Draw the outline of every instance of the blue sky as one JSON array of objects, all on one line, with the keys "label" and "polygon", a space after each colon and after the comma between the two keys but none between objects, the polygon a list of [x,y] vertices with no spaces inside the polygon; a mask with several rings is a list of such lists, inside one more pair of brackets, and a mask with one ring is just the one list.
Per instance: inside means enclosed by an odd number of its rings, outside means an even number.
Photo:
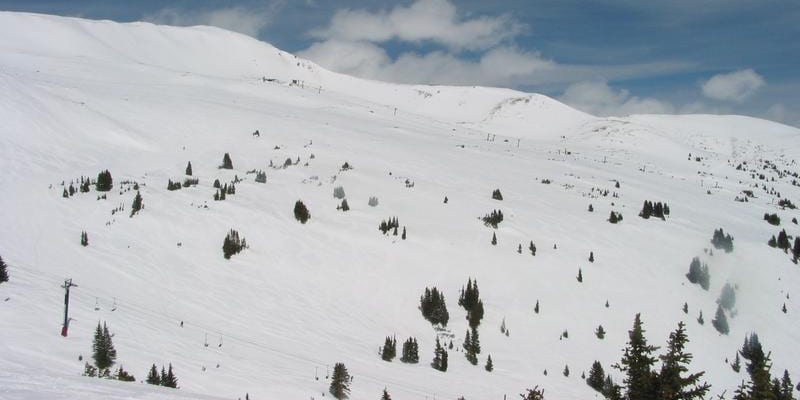
[{"label": "blue sky", "polygon": [[315,0],[196,0],[192,1],[0,0],[0,9],[129,21],[143,20],[174,25],[210,24],[245,33],[317,62],[330,69],[369,78],[400,82],[500,86],[544,93],[586,111],[602,115],[624,115],[632,113],[736,113],[756,116],[800,126],[800,0],[511,0],[491,2],[480,0],[333,1]]}]

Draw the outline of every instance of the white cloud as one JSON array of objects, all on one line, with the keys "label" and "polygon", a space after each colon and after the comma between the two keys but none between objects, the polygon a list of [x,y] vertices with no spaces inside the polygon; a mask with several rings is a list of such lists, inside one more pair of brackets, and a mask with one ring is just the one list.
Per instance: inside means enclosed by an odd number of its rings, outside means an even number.
[{"label": "white cloud", "polygon": [[764,78],[751,69],[746,69],[724,74],[719,74],[714,76],[702,84],[702,90],[704,95],[713,99],[727,101],[732,101],[740,103],[753,94],[765,84]]},{"label": "white cloud", "polygon": [[159,24],[179,26],[210,25],[255,37],[265,28],[270,25],[276,13],[283,5],[283,1],[274,1],[257,10],[238,6],[209,10],[181,10],[173,8],[165,8],[151,15],[144,16],[143,20]]},{"label": "white cloud", "polygon": [[626,89],[615,90],[609,86],[607,82],[579,82],[569,86],[559,98],[563,102],[583,111],[600,116],[625,116],[633,114],[670,114],[675,112],[675,107],[670,103],[653,98],[642,98],[631,95]]},{"label": "white cloud", "polygon": [[411,52],[404,53],[392,60],[380,46],[367,42],[352,42],[333,39],[313,44],[307,49],[298,53],[299,56],[310,59],[334,71],[365,78],[404,83],[433,83],[438,84],[511,86],[539,74],[544,74],[555,69],[556,63],[542,58],[537,52],[528,52],[506,46],[499,47],[486,51],[478,60],[465,60],[445,51],[434,51],[423,54]]},{"label": "white cloud", "polygon": [[507,15],[492,17],[485,16],[469,19],[462,19],[458,14],[456,7],[449,0],[418,0],[407,6],[396,6],[389,11],[370,12],[365,10],[354,10],[346,9],[337,11],[333,16],[328,26],[311,32],[311,36],[324,40],[331,39],[356,42],[361,41],[379,43],[395,40],[415,43],[430,41],[447,47],[453,50],[484,50],[500,44],[520,34],[526,27]]}]

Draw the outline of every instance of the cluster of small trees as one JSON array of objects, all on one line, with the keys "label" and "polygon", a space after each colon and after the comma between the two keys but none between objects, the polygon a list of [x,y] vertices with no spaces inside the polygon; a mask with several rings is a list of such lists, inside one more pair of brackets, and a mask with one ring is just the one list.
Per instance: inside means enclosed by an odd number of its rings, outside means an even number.
[{"label": "cluster of small trees", "polygon": [[235,195],[236,193],[235,183],[233,181],[229,184],[225,184],[220,187],[218,179],[215,182],[215,186],[218,189],[215,191],[214,198],[215,201],[222,201],[226,200],[227,195]]},{"label": "cluster of small trees", "polygon": [[226,236],[224,240],[222,248],[224,257],[226,259],[230,259],[231,256],[240,252],[244,249],[248,247],[247,244],[246,239],[240,237],[238,231],[231,229]]},{"label": "cluster of small trees", "polygon": [[775,213],[771,214],[767,213],[765,213],[763,219],[769,223],[770,224],[775,226],[780,225],[781,220],[779,216]]},{"label": "cluster of small trees", "polygon": [[654,203],[650,201],[645,200],[641,211],[638,215],[644,219],[648,219],[652,216],[664,220],[666,215],[670,215],[670,209],[666,203],[656,202]]},{"label": "cluster of small trees", "polygon": [[480,340],[477,328],[473,327],[467,330],[465,335],[465,339],[463,343],[463,347],[466,359],[472,364],[477,365],[478,360],[476,355],[480,354],[481,349],[480,344]]},{"label": "cluster of small trees", "polygon": [[381,358],[385,361],[392,361],[396,356],[396,338],[387,336],[383,347],[381,351]]},{"label": "cluster of small trees", "polygon": [[461,293],[458,301],[458,305],[464,308],[467,313],[467,319],[469,322],[469,326],[473,328],[473,329],[478,327],[484,315],[484,308],[482,300],[480,298],[479,289],[477,284],[477,280],[473,282],[469,277],[466,288],[462,287]]},{"label": "cluster of small trees", "polygon": [[770,354],[765,354],[756,334],[752,333],[751,335],[746,337],[743,345],[739,353],[747,362],[746,367],[749,377],[749,382],[742,382],[734,393],[733,400],[759,400],[763,399],[780,400],[794,400],[793,393],[794,388],[787,371],[785,369],[782,379],[775,378],[771,378],[771,369]]},{"label": "cluster of small trees", "polygon": [[178,190],[182,188],[182,186],[180,182],[174,182],[170,179],[168,179],[168,181],[167,190],[171,191]]},{"label": "cluster of small trees", "polygon": [[783,208],[795,209],[796,207],[789,199],[785,198],[780,200],[779,199],[778,206],[779,206]]},{"label": "cluster of small trees", "polygon": [[699,257],[695,257],[691,260],[689,271],[686,276],[689,281],[694,284],[698,284],[705,290],[709,290],[710,280],[710,276],[708,266],[705,262],[701,264]]},{"label": "cluster of small trees", "polygon": [[492,193],[492,199],[503,201],[503,197],[499,189],[495,189]]},{"label": "cluster of small trees", "polygon": [[608,221],[609,222],[613,224],[615,224],[623,220],[623,217],[621,213],[613,211],[611,211],[610,214]]},{"label": "cluster of small trees", "polygon": [[404,363],[410,363],[415,364],[419,362],[418,345],[417,340],[413,337],[409,337],[403,344],[401,352],[401,356],[400,361]]},{"label": "cluster of small trees", "polygon": [[769,247],[778,248],[783,250],[788,253],[791,248],[792,262],[797,263],[800,256],[800,237],[794,237],[794,246],[791,246],[791,237],[784,231],[786,230],[781,230],[777,236],[773,235],[768,242]]},{"label": "cluster of small trees", "polygon": [[392,229],[395,236],[398,234],[399,222],[398,217],[391,217],[387,220],[382,220],[379,225],[379,229],[385,236]]},{"label": "cluster of small trees", "polygon": [[137,190],[136,194],[132,203],[130,217],[132,217],[137,214],[140,210],[144,208],[143,200],[141,195],[139,191]]},{"label": "cluster of small trees", "polygon": [[108,170],[104,170],[98,174],[95,186],[98,192],[105,192],[110,191],[113,186],[113,180],[111,174]]},{"label": "cluster of small trees", "polygon": [[492,226],[493,228],[497,228],[499,224],[503,221],[503,214],[501,210],[493,210],[491,213],[484,215],[481,219],[486,226]]},{"label": "cluster of small trees", "polygon": [[255,181],[255,182],[260,183],[266,183],[267,177],[265,172],[259,170],[259,171],[256,172]]},{"label": "cluster of small trees", "polygon": [[714,247],[718,249],[724,249],[727,254],[733,251],[733,237],[729,234],[725,234],[722,228],[720,228],[716,230],[715,229],[711,242]]},{"label": "cluster of small trees", "polygon": [[445,299],[442,293],[435,286],[431,289],[426,287],[424,294],[420,298],[420,309],[424,318],[433,324],[439,324],[446,326],[449,320],[449,314],[447,310]]},{"label": "cluster of small trees", "polygon": [[434,354],[434,358],[431,364],[432,368],[442,372],[446,372],[448,368],[448,353],[446,349],[442,346],[438,337],[437,336],[436,343]]},{"label": "cluster of small trees", "polygon": [[171,388],[177,388],[177,378],[173,371],[172,365],[170,363],[167,371],[162,364],[160,375],[155,364],[152,364],[151,368],[147,376],[146,383],[153,385],[158,385]]},{"label": "cluster of small trees", "polygon": [[221,169],[233,169],[233,165],[232,160],[229,154],[229,153],[226,152],[223,157],[223,159],[222,164],[218,167]]},{"label": "cluster of small trees", "polygon": [[0,257],[0,283],[8,282],[9,278],[7,267],[6,263],[3,260],[1,256]]},{"label": "cluster of small trees", "polygon": [[[684,350],[688,341],[683,321],[679,323],[677,329],[670,333],[665,353],[657,358],[653,353],[659,348],[648,344],[644,334],[644,328],[638,313],[635,318],[633,328],[629,333],[629,339],[620,362],[612,366],[625,374],[624,383],[624,395],[622,387],[613,383],[609,376],[602,378],[603,373],[602,366],[595,361],[586,382],[593,388],[601,392],[606,398],[614,400],[619,399],[639,400],[652,399],[703,399],[711,386],[705,382],[699,383],[705,372],[690,373],[688,368],[693,356]],[[658,360],[662,361],[659,369],[653,368]]]},{"label": "cluster of small trees", "polygon": [[302,201],[298,200],[295,204],[294,209],[294,213],[295,219],[299,221],[304,224],[312,217],[308,209]]}]

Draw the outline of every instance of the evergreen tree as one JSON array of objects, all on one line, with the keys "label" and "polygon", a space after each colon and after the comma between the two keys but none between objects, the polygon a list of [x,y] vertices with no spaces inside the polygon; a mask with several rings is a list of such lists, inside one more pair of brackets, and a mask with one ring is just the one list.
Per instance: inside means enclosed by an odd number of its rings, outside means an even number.
[{"label": "evergreen tree", "polygon": [[688,303],[685,302],[682,308],[683,312],[686,314],[688,314]]},{"label": "evergreen tree", "polygon": [[594,361],[590,370],[589,375],[586,379],[587,384],[595,390],[602,393],[604,383],[605,373],[603,367],[599,361]]},{"label": "evergreen tree", "polygon": [[719,304],[714,318],[712,321],[712,324],[719,333],[727,335],[729,332],[729,328],[726,316],[722,307]]},{"label": "evergreen tree", "polygon": [[406,228],[404,225],[402,232],[401,238],[402,240],[406,240]]},{"label": "evergreen tree", "polygon": [[396,354],[396,339],[392,337],[387,336],[382,350],[381,355],[383,360],[391,362],[395,358]]},{"label": "evergreen tree", "polygon": [[174,375],[173,370],[171,363],[170,363],[166,374],[162,376],[162,386],[173,388],[177,388],[177,377]]},{"label": "evergreen tree", "polygon": [[344,364],[342,363],[336,363],[333,372],[329,389],[329,393],[335,398],[339,400],[348,398],[350,391],[349,385],[351,378]]},{"label": "evergreen tree", "polygon": [[6,263],[3,260],[1,256],[0,257],[0,283],[7,282],[8,282],[9,278],[7,267]]},{"label": "evergreen tree", "polygon": [[224,257],[226,259],[230,259],[231,256],[240,252],[246,247],[246,240],[240,237],[238,231],[231,229],[228,233],[224,239],[222,248]]},{"label": "evergreen tree", "polygon": [[131,212],[130,217],[132,217],[136,214],[142,209],[144,208],[142,196],[138,190],[137,191],[133,201],[131,208]]},{"label": "evergreen tree", "polygon": [[538,314],[540,309],[539,304],[538,298],[537,300],[534,308],[534,312],[537,314]]},{"label": "evergreen tree", "polygon": [[647,400],[655,398],[656,388],[656,383],[655,374],[652,370],[652,366],[656,363],[656,358],[651,354],[658,349],[656,346],[648,345],[644,333],[643,325],[640,318],[640,314],[636,314],[634,322],[633,328],[629,333],[629,340],[624,351],[623,357],[620,363],[613,367],[626,374],[624,381],[626,388],[626,398],[629,400]]},{"label": "evergreen tree", "polygon": [[503,199],[503,197],[499,189],[495,189],[492,194],[492,197],[493,199],[502,201]]},{"label": "evergreen tree", "polygon": [[705,324],[704,323],[704,320],[702,310],[700,310],[699,315],[697,319],[697,322],[701,325]]},{"label": "evergreen tree", "polygon": [[167,373],[163,365],[162,365],[160,377],[160,383],[158,383],[162,386],[166,386],[167,380]]},{"label": "evergreen tree", "polygon": [[800,236],[796,236],[794,242],[793,248],[792,249],[792,253],[793,261],[796,265],[797,264],[799,259],[800,259]]},{"label": "evergreen tree", "polygon": [[108,170],[104,170],[98,174],[96,182],[95,187],[98,192],[105,192],[110,191],[113,186],[113,180],[111,174]]},{"label": "evergreen tree", "polygon": [[598,339],[604,339],[605,333],[605,331],[601,324],[600,324],[596,330],[595,334]]},{"label": "evergreen tree", "polygon": [[781,230],[778,235],[777,240],[777,247],[787,252],[790,247],[790,244],[788,236],[785,231],[786,230]]},{"label": "evergreen tree", "polygon": [[593,263],[594,262],[594,258],[593,251],[590,251],[589,262]]},{"label": "evergreen tree", "polygon": [[536,247],[532,241],[531,240],[529,247],[530,253],[531,251],[532,256],[535,256],[536,254]]},{"label": "evergreen tree", "polygon": [[590,212],[593,212],[594,210],[593,206],[591,203],[588,208],[589,213]]},{"label": "evergreen tree", "polygon": [[497,245],[497,240],[496,235],[493,231],[493,236],[491,242],[492,245]]},{"label": "evergreen tree", "polygon": [[115,362],[117,354],[112,342],[111,336],[105,323],[104,322],[101,328],[99,321],[95,331],[93,346],[93,359],[97,368],[99,376],[107,376],[109,372],[109,368],[112,367]]},{"label": "evergreen tree", "polygon": [[583,281],[582,272],[582,271],[579,267],[579,271],[576,279],[577,279],[578,282],[582,282]]},{"label": "evergreen tree", "polygon": [[569,377],[570,371],[568,365],[565,365],[565,367],[562,373],[565,377]]},{"label": "evergreen tree", "polygon": [[426,288],[424,293],[420,300],[420,309],[423,315],[423,317],[433,324],[439,324],[446,326],[449,320],[449,314],[447,310],[445,300],[443,294],[435,287],[432,289]]},{"label": "evergreen tree", "polygon": [[222,165],[219,167],[222,169],[233,169],[233,166],[232,161],[230,155],[226,152],[223,157]]},{"label": "evergreen tree", "polygon": [[740,371],[741,365],[739,354],[737,351],[734,362],[731,365],[733,371],[737,373],[741,372]]},{"label": "evergreen tree", "polygon": [[418,363],[419,359],[418,350],[418,345],[416,339],[410,336],[404,343],[402,349],[402,355],[400,360],[404,363],[410,363],[414,364]]},{"label": "evergreen tree", "polygon": [[489,372],[492,372],[493,370],[493,362],[491,356],[492,355],[488,355],[487,360],[485,366],[485,370]]},{"label": "evergreen tree", "polygon": [[160,385],[161,379],[161,378],[155,364],[153,364],[147,376],[146,383],[153,385]]},{"label": "evergreen tree", "polygon": [[383,393],[381,397],[381,400],[391,400],[391,397],[388,392],[386,388],[384,388]]},{"label": "evergreen tree", "polygon": [[192,166],[190,161],[189,161],[185,170],[185,175],[190,176],[194,175],[193,174]]},{"label": "evergreen tree", "polygon": [[304,225],[311,216],[307,208],[304,203],[300,199],[295,203],[294,210],[294,217]]},{"label": "evergreen tree", "polygon": [[436,340],[436,345],[434,353],[434,358],[431,365],[434,369],[444,372],[446,372],[448,365],[448,356],[447,351],[441,346],[438,336]]},{"label": "evergreen tree", "polygon": [[81,245],[85,247],[88,246],[89,243],[88,238],[88,234],[84,231],[82,231],[81,236]]},{"label": "evergreen tree", "polygon": [[125,382],[133,382],[136,380],[135,377],[126,371],[124,369],[122,365],[120,365],[115,375],[115,379]]},{"label": "evergreen tree", "polygon": [[715,248],[720,249],[724,249],[728,253],[733,252],[733,239],[730,234],[725,234],[721,227],[720,229],[715,230],[711,241]]},{"label": "evergreen tree", "polygon": [[773,400],[772,386],[770,380],[770,374],[771,364],[769,355],[765,355],[757,335],[754,333],[746,338],[740,353],[747,361],[746,369],[750,377],[749,384],[743,386],[748,397],[743,398],[750,400],[763,400],[761,399]]},{"label": "evergreen tree", "polygon": [[349,211],[350,209],[349,205],[346,199],[343,199],[341,205],[340,204],[340,209],[344,212]]},{"label": "evergreen tree", "polygon": [[669,400],[679,400],[702,399],[710,389],[710,385],[704,382],[699,384],[700,379],[706,372],[688,374],[688,367],[693,357],[691,353],[685,352],[685,347],[689,340],[685,330],[685,324],[680,322],[677,329],[670,334],[667,346],[667,353],[659,357],[662,363],[661,369],[658,376],[658,399]]},{"label": "evergreen tree", "polygon": [[733,287],[728,283],[726,283],[722,290],[719,298],[717,302],[722,308],[729,311],[733,309],[736,300],[735,291]]},{"label": "evergreen tree", "polygon": [[710,283],[710,276],[708,267],[706,263],[701,263],[699,257],[694,257],[691,262],[689,271],[686,275],[687,279],[692,283],[699,284],[704,290],[708,290]]},{"label": "evergreen tree", "polygon": [[522,400],[544,400],[544,391],[543,389],[539,389],[537,385],[532,389],[527,389],[527,392],[525,393],[520,394]]}]

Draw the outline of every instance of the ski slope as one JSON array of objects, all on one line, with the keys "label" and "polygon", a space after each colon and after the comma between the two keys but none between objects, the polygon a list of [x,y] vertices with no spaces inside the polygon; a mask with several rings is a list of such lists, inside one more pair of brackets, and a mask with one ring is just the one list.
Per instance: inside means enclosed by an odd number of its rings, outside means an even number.
[{"label": "ski slope", "polygon": [[[397,399],[514,398],[526,388],[544,387],[547,398],[580,399],[600,397],[579,378],[598,359],[606,369],[620,359],[635,313],[641,313],[650,343],[662,346],[679,321],[686,321],[695,370],[705,370],[714,395],[731,391],[746,377],[727,366],[747,334],[756,331],[773,358],[773,375],[787,369],[796,378],[800,346],[797,318],[800,271],[783,252],[765,245],[781,229],[797,236],[796,210],[779,209],[773,189],[794,202],[800,201],[791,177],[761,167],[765,159],[788,171],[798,171],[800,129],[748,117],[639,115],[623,118],[595,118],[544,96],[503,89],[390,84],[340,75],[251,38],[212,27],[185,28],[0,12],[0,222],[0,254],[9,266],[10,282],[0,285],[0,398],[244,398],[322,398],[329,385],[326,375],[336,362],[344,362],[354,377],[351,399],[377,399],[384,387]],[[174,365],[180,391],[80,377],[97,321],[107,321],[122,365],[142,381],[151,364]],[[455,342],[446,374],[429,368],[437,333],[416,308],[426,285],[444,291],[451,318],[447,330]],[[466,313],[457,304],[459,291],[469,278],[477,279],[486,310],[480,330],[482,352],[475,367],[459,351],[467,328]],[[384,363],[377,352],[386,335],[418,338],[420,364]],[[730,335],[719,335],[711,325],[720,289],[728,282],[739,286]],[[102,201],[94,190],[63,199],[63,185],[109,168],[115,186]],[[695,255],[709,264],[711,290],[690,284],[684,276]],[[246,238],[249,248],[227,260],[222,257],[222,240],[231,228]],[[672,214],[664,221],[636,217],[644,200],[668,202]],[[735,238],[733,253],[705,253],[714,230],[721,227]],[[72,278],[70,336],[60,337],[65,278]],[[174,192],[166,189],[168,179],[180,181],[189,160],[200,184]],[[378,232],[380,221],[395,216],[408,231],[408,240]],[[236,175],[243,180],[225,201],[213,201],[213,181],[231,182]],[[134,191],[122,181],[138,181],[146,208],[129,218]],[[291,209],[301,198],[313,215],[306,225],[295,221]],[[497,208],[506,219],[495,231],[477,219]],[[351,211],[341,213],[332,194],[335,186],[343,186]],[[744,161],[775,182],[734,168]],[[780,228],[761,220],[767,211],[782,217]],[[234,170],[218,169],[225,151],[232,156]],[[612,209],[624,215],[617,226],[606,222]],[[253,168],[267,172],[266,184],[254,182]],[[733,201],[747,189],[756,193],[747,203]],[[490,374],[482,368],[489,353],[496,367]],[[603,341],[593,335],[600,323],[608,333]],[[89,247],[80,246],[80,231],[88,232]],[[535,258],[526,251],[530,240],[538,246]],[[492,200],[491,192],[499,187],[505,200]],[[366,205],[371,195],[380,198],[377,208]],[[279,169],[287,158],[300,163]],[[504,318],[510,335],[499,333]],[[695,321],[701,310],[706,324]]]}]

